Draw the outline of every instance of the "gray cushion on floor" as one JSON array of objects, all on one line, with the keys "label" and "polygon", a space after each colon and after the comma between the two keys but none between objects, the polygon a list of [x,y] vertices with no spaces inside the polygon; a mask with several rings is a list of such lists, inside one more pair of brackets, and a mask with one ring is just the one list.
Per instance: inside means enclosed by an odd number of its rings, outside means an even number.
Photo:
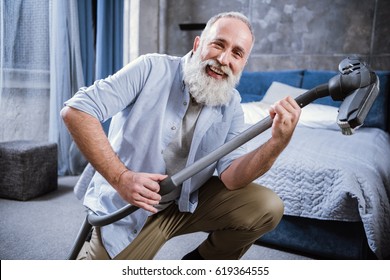
[{"label": "gray cushion on floor", "polygon": [[0,143],[0,197],[5,198],[19,200],[27,200],[57,189],[57,145],[54,143],[31,141],[10,141]]}]

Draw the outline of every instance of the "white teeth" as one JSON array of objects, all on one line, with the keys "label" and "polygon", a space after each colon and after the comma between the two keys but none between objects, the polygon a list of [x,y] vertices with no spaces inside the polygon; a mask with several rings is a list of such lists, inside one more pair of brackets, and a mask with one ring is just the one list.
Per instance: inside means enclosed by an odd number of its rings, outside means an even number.
[{"label": "white teeth", "polygon": [[220,75],[224,75],[225,73],[221,70],[213,66],[210,66],[210,69],[214,72]]}]

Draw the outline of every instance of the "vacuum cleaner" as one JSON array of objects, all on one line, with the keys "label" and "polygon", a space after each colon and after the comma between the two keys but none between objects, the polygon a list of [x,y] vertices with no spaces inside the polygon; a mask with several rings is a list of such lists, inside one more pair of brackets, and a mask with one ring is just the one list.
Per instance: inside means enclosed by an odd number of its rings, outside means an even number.
[{"label": "vacuum cleaner", "polygon": [[[320,98],[329,96],[336,101],[342,101],[337,118],[337,122],[344,136],[353,134],[355,129],[363,125],[365,119],[379,92],[379,78],[366,64],[356,57],[348,57],[340,62],[339,67],[339,74],[331,78],[328,83],[320,85],[302,94],[295,99],[301,108]],[[160,195],[164,195],[169,193],[182,184],[183,182],[253,138],[268,129],[272,126],[272,119],[268,116],[246,130],[242,133],[196,162],[173,175],[160,182]],[[94,213],[90,212],[84,221],[69,255],[68,259],[75,260],[93,226],[100,227],[113,223],[127,216],[140,208],[130,204],[112,213],[102,216],[98,216]]]}]

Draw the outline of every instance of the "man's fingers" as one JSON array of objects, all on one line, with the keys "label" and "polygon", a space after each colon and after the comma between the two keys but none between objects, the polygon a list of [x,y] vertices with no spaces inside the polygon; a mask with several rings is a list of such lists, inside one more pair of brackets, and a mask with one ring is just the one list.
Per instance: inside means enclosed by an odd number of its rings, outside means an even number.
[{"label": "man's fingers", "polygon": [[158,212],[154,206],[160,204],[161,196],[158,192],[160,191],[160,187],[159,183],[167,177],[167,175],[147,173],[134,173],[132,179],[132,186],[129,190],[125,196],[130,203],[140,208],[144,209],[153,213]]},{"label": "man's fingers", "polygon": [[143,195],[140,193],[135,199],[135,203],[137,206],[149,211],[153,213],[157,212],[156,208],[154,206],[159,204],[160,200],[161,200],[161,196],[160,195],[158,199],[149,199],[147,195]]},{"label": "man's fingers", "polygon": [[139,194],[141,198],[152,201],[159,203],[159,202],[161,199],[161,195],[160,195],[157,193],[149,190],[145,188],[144,191],[140,192]]},{"label": "man's fingers", "polygon": [[159,187],[151,187],[151,185],[150,184],[146,185],[142,184],[138,184],[133,190],[133,196],[135,200],[144,201],[147,199],[159,202],[161,199],[161,195],[157,193],[159,192],[154,191],[154,189],[159,190]]},{"label": "man's fingers", "polygon": [[280,100],[273,105],[272,105],[270,110],[271,116],[273,119],[276,115],[278,116],[278,120],[283,123],[288,120],[289,120],[294,123],[295,123],[296,119],[299,118],[300,112],[300,107],[292,97],[289,96],[285,98]]},{"label": "man's fingers", "polygon": [[166,178],[168,177],[168,175],[156,174],[146,174],[146,173],[144,174],[147,179],[141,183],[147,188],[152,191],[157,193],[160,191],[160,187],[159,182],[160,182]]},{"label": "man's fingers", "polygon": [[138,204],[133,204],[136,206],[150,212],[154,214],[156,214],[158,211],[155,207],[149,204],[141,202],[136,203]]}]

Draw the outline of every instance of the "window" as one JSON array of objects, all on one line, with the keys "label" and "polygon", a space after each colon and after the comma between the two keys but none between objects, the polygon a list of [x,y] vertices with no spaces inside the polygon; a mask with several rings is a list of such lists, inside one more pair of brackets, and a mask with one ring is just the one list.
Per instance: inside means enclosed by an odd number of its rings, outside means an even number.
[{"label": "window", "polygon": [[50,74],[49,35],[49,7],[50,1],[44,0],[0,0],[0,37],[0,54],[1,77],[0,82],[0,106],[2,114],[0,121],[0,140],[46,140],[49,112]]}]

